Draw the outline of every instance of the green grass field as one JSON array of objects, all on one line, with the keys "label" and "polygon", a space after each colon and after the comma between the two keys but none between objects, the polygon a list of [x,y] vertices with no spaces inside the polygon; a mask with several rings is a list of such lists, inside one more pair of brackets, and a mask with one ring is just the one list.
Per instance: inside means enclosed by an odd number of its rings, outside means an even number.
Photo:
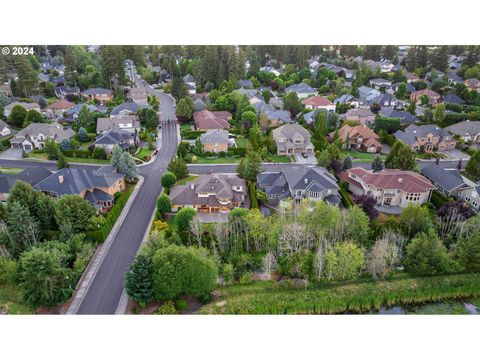
[{"label": "green grass field", "polygon": [[255,282],[249,285],[235,285],[219,288],[220,297],[200,309],[197,313],[204,314],[328,314],[351,313],[365,313],[371,311],[377,311],[383,306],[410,306],[457,299],[477,298],[480,294],[480,274],[467,274],[449,275],[434,277],[412,277],[402,274],[394,277],[390,280],[378,282],[368,279],[349,282],[335,282],[315,284],[306,286],[289,281],[279,282],[266,281],[262,282]]},{"label": "green grass field", "polygon": [[[370,153],[360,152],[354,151],[348,150],[350,151],[344,150],[341,154],[341,158],[343,159],[347,156],[351,157],[353,161],[357,160],[366,161],[366,160],[371,161],[375,158],[376,154]],[[382,154],[380,155],[383,161],[386,159],[386,155]]]},{"label": "green grass field", "polygon": [[136,155],[135,153],[135,157],[141,160],[143,160],[144,157],[149,156],[152,154],[153,150],[151,150],[147,148],[142,148]]}]

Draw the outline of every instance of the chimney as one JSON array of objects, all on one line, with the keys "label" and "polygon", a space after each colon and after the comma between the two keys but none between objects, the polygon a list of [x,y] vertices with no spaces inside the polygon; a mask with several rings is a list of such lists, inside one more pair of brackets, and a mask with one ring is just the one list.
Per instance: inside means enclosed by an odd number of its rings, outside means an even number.
[{"label": "chimney", "polygon": [[304,180],[305,185],[306,184],[308,184],[308,180],[306,177]]},{"label": "chimney", "polygon": [[191,182],[190,185],[190,187],[193,191],[194,187],[194,182]]},{"label": "chimney", "polygon": [[61,185],[64,181],[64,177],[61,175],[59,175],[58,178],[59,183],[61,183]]},{"label": "chimney", "polygon": [[398,182],[401,183],[403,182],[403,178],[398,178]]}]

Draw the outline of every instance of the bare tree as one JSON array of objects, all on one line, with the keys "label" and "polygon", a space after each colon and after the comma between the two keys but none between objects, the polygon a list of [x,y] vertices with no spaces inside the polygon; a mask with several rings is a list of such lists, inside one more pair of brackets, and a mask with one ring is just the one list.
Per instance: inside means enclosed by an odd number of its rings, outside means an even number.
[{"label": "bare tree", "polygon": [[296,223],[292,223],[284,225],[283,229],[279,237],[279,251],[283,254],[290,255],[304,249],[311,249],[315,238],[312,232],[308,231],[305,225]]},{"label": "bare tree", "polygon": [[271,251],[267,253],[263,260],[263,268],[265,272],[267,275],[268,279],[271,279],[271,275],[272,269],[274,269],[276,266],[276,258],[273,252],[271,252]]},{"label": "bare tree", "polygon": [[189,229],[190,235],[193,240],[197,242],[199,247],[202,247],[203,230],[203,226],[198,217],[199,216],[195,216],[190,222],[189,225]]},{"label": "bare tree", "polygon": [[368,262],[368,270],[369,272],[375,280],[382,280],[386,278],[395,267],[399,264],[402,257],[403,249],[406,239],[403,235],[390,230],[386,230],[383,234],[376,242],[370,251],[367,256]]}]

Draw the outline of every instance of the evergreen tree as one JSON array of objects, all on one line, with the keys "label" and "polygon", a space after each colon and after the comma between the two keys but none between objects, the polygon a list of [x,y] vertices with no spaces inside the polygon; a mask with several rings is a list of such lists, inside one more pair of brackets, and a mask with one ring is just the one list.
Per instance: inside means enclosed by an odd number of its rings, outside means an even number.
[{"label": "evergreen tree", "polygon": [[31,248],[39,239],[39,235],[37,225],[32,217],[30,212],[26,206],[14,201],[14,203],[9,207],[10,209],[6,222],[6,237],[2,241],[11,256],[18,259],[23,252]]},{"label": "evergreen tree", "polygon": [[251,182],[255,182],[258,174],[261,172],[261,155],[257,152],[250,151],[246,156],[246,157],[242,159],[237,167],[237,172],[239,176]]},{"label": "evergreen tree", "polygon": [[12,109],[10,114],[8,118],[8,123],[16,127],[22,127],[24,123],[27,116],[27,111],[24,107],[19,105],[15,105]]},{"label": "evergreen tree", "polygon": [[81,128],[89,128],[93,125],[94,121],[93,116],[91,112],[85,104],[80,110],[79,113],[77,120],[77,125]]},{"label": "evergreen tree", "polygon": [[180,77],[174,77],[172,81],[172,85],[171,92],[172,96],[178,99],[184,98],[189,95],[185,84],[182,78]]},{"label": "evergreen tree", "polygon": [[120,46],[114,45],[104,45],[100,47],[100,55],[103,74],[104,79],[107,84],[110,84],[111,89],[117,80],[121,84],[125,84],[125,74],[123,65],[124,57],[123,52]]},{"label": "evergreen tree", "polygon": [[138,176],[138,170],[136,166],[135,162],[132,158],[129,153],[125,151],[121,155],[118,162],[118,166],[117,171],[122,174],[124,174],[127,179],[131,180]]},{"label": "evergreen tree", "polygon": [[296,93],[292,91],[287,94],[284,99],[284,109],[290,111],[290,112],[293,117],[297,115],[302,109],[302,105]]},{"label": "evergreen tree", "polygon": [[123,151],[122,150],[118,145],[115,145],[112,150],[110,163],[114,168],[118,168],[119,162]]},{"label": "evergreen tree", "polygon": [[384,169],[384,165],[380,155],[378,153],[373,160],[372,163],[372,168],[373,172],[379,172],[383,170]]},{"label": "evergreen tree", "polygon": [[465,168],[465,170],[469,176],[470,176],[476,181],[480,180],[480,150],[476,150],[475,152],[470,158]]},{"label": "evergreen tree", "polygon": [[65,168],[69,168],[69,164],[68,163],[65,159],[63,154],[61,152],[58,157],[58,159],[56,163],[58,171],[59,170]]},{"label": "evergreen tree", "polygon": [[171,160],[167,167],[167,170],[171,172],[175,175],[177,180],[185,178],[189,175],[188,167],[186,163],[182,158],[178,157]]},{"label": "evergreen tree", "polygon": [[140,252],[136,257],[125,276],[125,288],[127,293],[131,299],[137,302],[142,306],[144,306],[154,300],[153,285],[153,276],[152,259],[150,255],[145,252]]},{"label": "evergreen tree", "polygon": [[344,170],[344,171],[349,169],[352,168],[352,160],[350,156],[346,156],[343,162],[342,166],[342,170]]},{"label": "evergreen tree", "polygon": [[72,86],[76,84],[77,72],[76,56],[75,55],[73,46],[66,46],[65,51],[64,61],[65,69],[64,73],[65,75],[65,79],[68,85]]},{"label": "evergreen tree", "polygon": [[78,131],[78,135],[81,142],[85,142],[89,140],[89,137],[87,132],[85,128],[84,127],[80,127]]},{"label": "evergreen tree", "polygon": [[262,136],[260,128],[258,124],[254,122],[254,124],[249,130],[249,138],[253,148],[256,151],[260,150],[262,146]]},{"label": "evergreen tree", "polygon": [[396,141],[391,151],[387,156],[385,163],[386,168],[393,169],[408,170],[412,170],[416,167],[415,159],[415,155],[409,146],[400,141]]}]

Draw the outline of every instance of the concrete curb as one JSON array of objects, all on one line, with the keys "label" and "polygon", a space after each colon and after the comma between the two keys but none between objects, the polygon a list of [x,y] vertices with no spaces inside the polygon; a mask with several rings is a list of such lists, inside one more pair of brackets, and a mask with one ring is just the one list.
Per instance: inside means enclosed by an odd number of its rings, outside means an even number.
[{"label": "concrete curb", "polygon": [[98,248],[81,277],[78,283],[73,299],[66,312],[69,315],[76,314],[98,270],[104,259],[106,254],[111,246],[116,235],[123,221],[127,215],[132,204],[144,182],[144,178],[139,175],[139,180],[123,209],[115,224],[104,243]]}]

